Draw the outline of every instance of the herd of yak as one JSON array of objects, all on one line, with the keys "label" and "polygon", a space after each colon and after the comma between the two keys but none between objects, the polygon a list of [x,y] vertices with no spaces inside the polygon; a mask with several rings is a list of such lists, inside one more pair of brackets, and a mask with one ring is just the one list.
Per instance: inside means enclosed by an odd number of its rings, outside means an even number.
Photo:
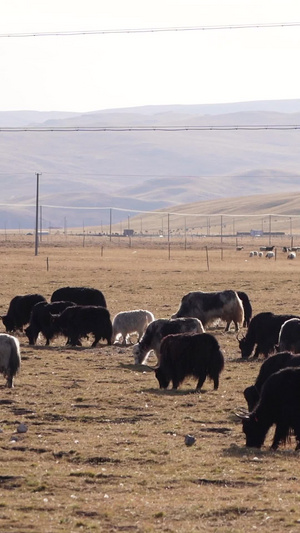
[{"label": "herd of yak", "polygon": [[206,378],[212,379],[215,391],[219,386],[219,378],[224,366],[224,357],[215,335],[205,332],[206,327],[217,320],[226,322],[226,332],[233,321],[236,332],[242,326],[247,328],[246,336],[238,340],[242,359],[257,358],[261,354],[265,357],[254,385],[247,387],[243,393],[249,409],[240,409],[236,415],[243,419],[243,428],[246,438],[246,446],[259,448],[263,445],[268,431],[273,424],[276,428],[271,449],[277,449],[280,443],[285,443],[293,432],[297,443],[296,450],[300,449],[300,354],[300,331],[300,317],[292,315],[276,315],[270,312],[262,312],[252,317],[252,308],[248,295],[243,292],[228,290],[217,292],[194,291],[183,296],[179,309],[171,318],[156,319],[150,311],[140,309],[120,312],[111,320],[103,293],[97,289],[82,287],[62,287],[53,292],[49,303],[39,294],[15,296],[11,301],[6,315],[1,317],[7,333],[0,334],[0,370],[4,375],[8,387],[13,387],[14,378],[20,367],[21,362],[19,341],[13,333],[24,330],[30,345],[36,344],[39,334],[44,335],[47,345],[58,335],[64,336],[70,346],[80,346],[83,338],[87,338],[91,333],[94,337],[92,348],[102,339],[110,345],[116,342],[126,345],[132,334],[137,335],[137,343],[132,347],[135,364],[145,364],[151,351],[157,355],[157,365],[154,369],[159,386],[165,389],[172,383],[173,389],[177,389],[187,376],[194,376],[197,380],[196,390],[200,391]]}]

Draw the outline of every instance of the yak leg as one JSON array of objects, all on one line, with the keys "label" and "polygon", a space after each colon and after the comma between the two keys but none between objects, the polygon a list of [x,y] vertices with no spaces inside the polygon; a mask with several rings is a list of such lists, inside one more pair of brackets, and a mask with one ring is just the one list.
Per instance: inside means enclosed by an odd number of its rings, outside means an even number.
[{"label": "yak leg", "polygon": [[13,388],[13,377],[9,375],[7,376],[7,380],[6,384],[8,388]]},{"label": "yak leg", "polygon": [[276,428],[271,449],[276,450],[277,450],[278,447],[281,441],[285,440],[285,439],[288,434],[289,429],[289,425],[285,423],[281,422],[277,422]]},{"label": "yak leg", "polygon": [[219,376],[217,376],[219,375],[215,376],[213,380],[214,384],[214,390],[217,390],[219,387]]},{"label": "yak leg", "polygon": [[198,377],[198,382],[196,387],[196,391],[200,391],[205,381],[206,377],[206,371],[203,371]]}]

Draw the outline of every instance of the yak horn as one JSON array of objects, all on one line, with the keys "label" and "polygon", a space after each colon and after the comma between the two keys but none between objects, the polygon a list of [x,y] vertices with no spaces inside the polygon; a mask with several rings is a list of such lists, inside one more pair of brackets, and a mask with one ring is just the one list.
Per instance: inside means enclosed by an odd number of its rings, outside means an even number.
[{"label": "yak horn", "polygon": [[250,414],[248,410],[242,407],[239,407],[238,410],[236,410],[234,414],[239,418],[244,419],[249,418]]},{"label": "yak horn", "polygon": [[159,367],[153,367],[149,365],[141,365],[144,367],[152,371],[154,371]]}]

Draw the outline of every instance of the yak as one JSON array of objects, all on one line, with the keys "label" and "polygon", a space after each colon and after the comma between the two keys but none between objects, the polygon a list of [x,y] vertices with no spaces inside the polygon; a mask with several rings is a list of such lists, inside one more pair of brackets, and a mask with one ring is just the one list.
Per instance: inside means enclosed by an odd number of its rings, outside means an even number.
[{"label": "yak", "polygon": [[136,364],[143,364],[147,359],[152,349],[156,353],[158,364],[160,360],[160,345],[163,338],[169,334],[184,333],[203,333],[204,329],[201,322],[195,318],[184,318],[168,319],[159,319],[155,320],[149,324],[142,339],[133,347],[133,354]]},{"label": "yak", "polygon": [[258,404],[251,413],[236,414],[243,419],[243,431],[246,437],[246,446],[260,448],[263,444],[267,434],[272,425],[276,425],[275,432],[271,447],[275,451],[281,443],[285,444],[289,439],[292,430],[293,430],[297,441],[296,450],[300,449],[300,368],[294,367],[288,367],[272,374],[265,382],[262,388]]},{"label": "yak", "polygon": [[244,318],[243,327],[247,327],[248,329],[252,316],[252,306],[250,300],[248,296],[245,292],[241,291],[236,291],[238,296],[242,302],[244,311]]},{"label": "yak", "polygon": [[72,307],[76,305],[75,303],[66,301],[60,302],[59,301],[50,303],[44,302],[40,302],[35,305],[32,310],[29,326],[25,330],[25,334],[27,335],[30,345],[35,345],[40,331],[46,339],[46,345],[50,345],[50,341],[55,335],[53,326],[52,315],[58,315],[68,307]]},{"label": "yak", "polygon": [[191,292],[183,296],[179,309],[171,318],[190,317],[198,318],[205,327],[211,322],[217,319],[220,319],[226,322],[225,332],[229,330],[231,321],[234,322],[236,331],[243,325],[244,319],[244,310],[242,302],[235,291],[231,290],[225,290],[220,292],[207,292],[197,291]]},{"label": "yak", "polygon": [[286,350],[295,353],[300,353],[300,318],[292,318],[283,323],[280,330],[278,340],[278,351],[282,351]]},{"label": "yak", "polygon": [[31,312],[35,304],[39,302],[46,302],[46,299],[42,295],[38,294],[29,294],[21,296],[19,295],[14,297],[11,301],[9,305],[8,311],[6,315],[1,317],[7,333],[12,332],[18,330],[23,331],[23,326],[30,322],[30,318]]},{"label": "yak", "polygon": [[56,290],[53,293],[50,300],[51,302],[60,301],[71,301],[79,305],[91,305],[96,306],[107,307],[105,298],[103,294],[100,290],[94,288],[84,287],[71,287],[63,287]]},{"label": "yak", "polygon": [[281,352],[271,356],[264,361],[261,366],[258,375],[254,384],[244,389],[244,396],[247,402],[249,411],[253,410],[259,399],[261,390],[263,385],[269,376],[278,371],[282,369],[287,367],[300,366],[300,355],[293,355],[292,353],[285,351],[286,352]]},{"label": "yak", "polygon": [[109,312],[106,308],[99,306],[81,306],[77,305],[73,307],[67,307],[59,316],[53,315],[52,319],[54,334],[61,334],[65,336],[69,339],[69,344],[73,346],[80,346],[81,344],[80,339],[87,336],[91,332],[94,336],[94,340],[91,347],[95,347],[100,340],[102,339],[106,340],[108,345],[111,345],[112,333],[112,325]]},{"label": "yak", "polygon": [[155,370],[155,374],[161,388],[166,389],[171,381],[173,389],[177,389],[186,377],[192,376],[198,379],[196,391],[200,391],[203,384],[208,376],[213,382],[215,391],[219,386],[219,376],[224,367],[224,357],[217,340],[214,336],[208,333],[203,333],[199,334],[175,334],[167,336],[162,340],[160,350],[161,356],[159,365]]},{"label": "yak", "polygon": [[263,354],[265,358],[275,351],[275,346],[277,345],[280,328],[285,321],[291,318],[296,318],[295,315],[276,315],[271,312],[262,312],[254,316],[251,320],[246,334],[242,339],[238,340],[242,358],[246,359],[250,357],[253,351],[255,344],[256,346],[253,357],[254,358],[258,358],[259,354]]},{"label": "yak", "polygon": [[120,335],[122,338],[122,344],[126,345],[127,340],[130,335],[136,333],[138,336],[138,341],[140,340],[146,329],[149,324],[155,320],[154,315],[150,311],[138,309],[139,310],[135,310],[120,312],[116,314],[112,322],[113,330],[112,342],[115,342]]},{"label": "yak", "polygon": [[12,388],[14,385],[14,378],[20,368],[21,362],[20,347],[18,339],[16,337],[3,333],[0,336],[0,371],[6,379],[6,384],[8,388]]}]

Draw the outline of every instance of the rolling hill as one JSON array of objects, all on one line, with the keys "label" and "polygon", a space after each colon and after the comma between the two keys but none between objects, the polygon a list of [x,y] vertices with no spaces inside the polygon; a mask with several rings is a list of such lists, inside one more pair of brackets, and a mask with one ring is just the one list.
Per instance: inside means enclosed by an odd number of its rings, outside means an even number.
[{"label": "rolling hill", "polygon": [[[1,194],[0,227],[13,228],[33,228],[35,221],[36,173],[40,173],[40,202],[43,214],[43,225],[62,226],[67,222],[68,226],[108,224],[110,207],[119,208],[114,211],[115,222],[134,215],[135,211],[149,211],[164,209],[175,211],[175,207],[197,202],[207,203],[220,200],[267,194],[273,195],[300,192],[300,170],[299,129],[283,130],[214,130],[188,131],[187,127],[216,127],[250,125],[297,126],[300,122],[300,100],[181,106],[148,106],[137,108],[97,111],[84,114],[74,113],[49,113],[25,111],[0,113]],[[8,131],[4,128],[28,127],[37,125],[49,128],[106,128],[106,131]],[[178,125],[179,131],[162,131],[154,128]],[[150,131],[135,131],[143,126],[152,127]],[[109,131],[119,126],[130,131]]]}]

